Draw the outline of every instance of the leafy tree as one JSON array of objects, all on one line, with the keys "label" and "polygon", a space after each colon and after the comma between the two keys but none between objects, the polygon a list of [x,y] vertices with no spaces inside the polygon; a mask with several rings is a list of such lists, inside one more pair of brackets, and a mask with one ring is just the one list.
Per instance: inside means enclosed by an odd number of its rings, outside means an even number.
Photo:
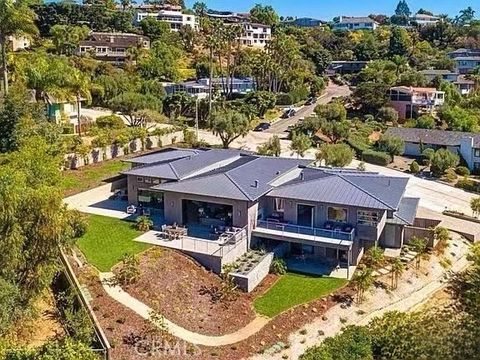
[{"label": "leafy tree", "polygon": [[297,153],[297,157],[301,157],[303,158],[306,152],[312,145],[312,143],[310,139],[307,135],[300,133],[301,134],[293,133],[291,142],[290,149],[293,153]]},{"label": "leafy tree", "polygon": [[58,24],[53,26],[50,30],[50,34],[57,53],[57,54],[70,56],[74,54],[80,42],[85,39],[88,35],[90,31],[89,27],[84,26],[80,26],[60,25]]},{"label": "leafy tree", "polygon": [[332,56],[330,52],[322,46],[317,46],[313,47],[308,47],[302,50],[306,55],[313,63],[315,66],[315,71],[318,76],[322,76],[330,64],[332,60]]},{"label": "leafy tree", "polygon": [[157,40],[151,44],[151,48],[148,54],[138,60],[138,70],[141,76],[147,79],[157,79],[163,81],[178,81],[181,77],[179,68],[184,56],[183,51],[179,48]]},{"label": "leafy tree", "polygon": [[400,0],[395,11],[395,15],[399,16],[410,17],[412,13],[406,1],[404,0]]},{"label": "leafy tree", "polygon": [[[137,256],[133,254],[124,254],[121,259],[121,263],[120,263],[118,272],[116,276],[121,285],[131,285],[137,281],[141,274],[140,267],[139,268],[140,263]],[[141,222],[147,222],[143,218]]]},{"label": "leafy tree", "polygon": [[315,112],[320,119],[323,119],[329,122],[334,121],[342,121],[346,119],[347,113],[344,105],[338,102],[334,102],[324,105],[319,105],[315,108]]},{"label": "leafy tree", "polygon": [[447,169],[453,168],[457,166],[459,162],[459,156],[453,153],[446,149],[438,149],[432,157],[430,161],[431,163],[430,165],[433,175],[437,177],[441,177]]},{"label": "leafy tree", "polygon": [[410,172],[413,174],[418,174],[420,172],[420,168],[418,163],[415,161],[413,161],[410,165]]},{"label": "leafy tree", "polygon": [[474,132],[479,129],[478,115],[479,117],[478,111],[467,109],[462,108],[458,106],[453,106],[455,107],[445,109],[441,111],[440,116],[448,125],[451,130],[457,131]]},{"label": "leafy tree", "polygon": [[125,128],[125,125],[122,119],[122,118],[117,115],[112,114],[112,115],[101,116],[97,118],[95,122],[96,126],[102,129],[120,129]]},{"label": "leafy tree", "polygon": [[401,56],[406,56],[409,52],[410,42],[410,38],[407,31],[403,28],[398,27],[394,27],[391,32],[389,43],[389,53],[391,57],[396,55]]},{"label": "leafy tree", "polygon": [[341,121],[322,121],[320,127],[323,134],[325,135],[331,140],[333,144],[337,144],[341,140],[347,138],[350,130],[350,122],[346,120]]},{"label": "leafy tree", "polygon": [[257,92],[252,92],[247,95],[244,102],[254,107],[257,111],[257,115],[262,118],[263,118],[267,111],[274,108],[276,103],[276,98],[275,94],[265,91],[255,91]]},{"label": "leafy tree", "polygon": [[3,76],[3,90],[6,95],[8,92],[8,87],[9,83],[8,78],[8,66],[7,62],[8,44],[8,39],[10,36],[27,35],[36,34],[38,31],[34,24],[34,13],[28,6],[28,2],[23,0],[0,0],[0,49],[2,62]]},{"label": "leafy tree", "polygon": [[208,8],[205,2],[195,2],[192,7],[192,8],[197,16],[203,17],[207,15]]},{"label": "leafy tree", "polygon": [[434,117],[430,115],[423,115],[416,119],[415,126],[416,128],[429,129],[434,129],[436,124],[436,121]]},{"label": "leafy tree", "polygon": [[137,230],[144,232],[146,232],[150,230],[153,226],[153,221],[147,216],[139,216],[136,220],[136,226]]},{"label": "leafy tree", "polygon": [[271,26],[276,25],[279,21],[279,17],[273,7],[269,5],[264,6],[260,4],[256,4],[250,11],[250,20],[253,22],[267,25]]},{"label": "leafy tree", "polygon": [[475,16],[475,10],[471,7],[470,6],[465,9],[461,10],[459,14],[455,19],[454,21],[456,25],[463,26],[469,24],[474,20]]},{"label": "leafy tree", "polygon": [[371,247],[366,253],[366,264],[370,267],[375,268],[381,266],[385,258],[384,253],[384,252],[381,248],[377,247]]},{"label": "leafy tree", "polygon": [[150,114],[143,112],[146,110],[150,110],[155,112],[161,110],[162,105],[154,96],[130,92],[126,92],[113,98],[109,103],[110,108],[115,112],[120,112],[124,115],[131,126],[146,126],[149,119],[146,116]]},{"label": "leafy tree", "polygon": [[227,149],[233,141],[242,136],[246,136],[250,128],[250,124],[248,119],[244,114],[230,110],[225,111],[219,111],[213,114],[210,121],[213,134],[219,136],[222,142],[223,148]]},{"label": "leafy tree", "polygon": [[397,124],[398,122],[398,117],[399,117],[398,113],[394,108],[390,107],[383,107],[378,110],[378,118],[383,122],[388,122],[393,124]]},{"label": "leafy tree", "polygon": [[167,96],[164,101],[164,106],[165,114],[172,119],[177,120],[182,116],[187,116],[188,114],[192,114],[195,108],[195,99],[190,96],[184,92],[178,92]]},{"label": "leafy tree", "polygon": [[170,32],[171,34],[171,28],[170,24],[164,21],[159,21],[155,18],[149,16],[142,20],[139,25],[144,35],[149,37],[152,43],[156,41],[169,42],[171,37]]},{"label": "leafy tree", "polygon": [[257,151],[259,155],[280,157],[281,153],[281,149],[280,138],[276,135],[273,136],[273,137],[269,139],[266,143],[262,145],[257,148]]},{"label": "leafy tree", "polygon": [[475,217],[479,215],[480,213],[480,197],[475,197],[477,198],[472,198],[470,202],[470,206],[472,210],[473,214]]},{"label": "leafy tree", "polygon": [[360,106],[367,112],[375,112],[379,109],[386,106],[389,101],[388,96],[389,85],[384,83],[379,83],[368,81],[359,84],[355,89],[353,95],[356,103]]},{"label": "leafy tree", "polygon": [[401,138],[393,136],[383,135],[382,135],[378,142],[378,146],[380,150],[385,152],[389,154],[393,157],[394,156],[401,155],[404,153],[405,149],[405,142]]},{"label": "leafy tree", "polygon": [[354,155],[354,151],[346,144],[323,144],[320,148],[316,155],[317,161],[325,161],[325,166],[340,167],[344,167],[348,165],[352,162]]}]

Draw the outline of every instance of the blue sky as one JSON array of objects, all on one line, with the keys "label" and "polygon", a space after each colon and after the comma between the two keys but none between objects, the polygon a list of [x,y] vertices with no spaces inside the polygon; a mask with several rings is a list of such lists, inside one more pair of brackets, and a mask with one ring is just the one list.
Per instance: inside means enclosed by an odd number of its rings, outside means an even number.
[{"label": "blue sky", "polygon": [[[280,15],[288,15],[302,17],[307,16],[326,20],[330,20],[334,17],[340,15],[368,15],[374,13],[392,14],[399,0],[272,0],[268,1],[256,0],[202,0],[207,4],[209,8],[220,10],[228,10],[246,12],[257,3],[272,5]],[[412,11],[416,11],[421,8],[427,9],[435,13],[446,13],[452,16],[456,15],[461,10],[471,5],[477,12],[477,18],[480,14],[480,0],[407,0]],[[195,0],[186,0],[187,6],[192,6]]]}]

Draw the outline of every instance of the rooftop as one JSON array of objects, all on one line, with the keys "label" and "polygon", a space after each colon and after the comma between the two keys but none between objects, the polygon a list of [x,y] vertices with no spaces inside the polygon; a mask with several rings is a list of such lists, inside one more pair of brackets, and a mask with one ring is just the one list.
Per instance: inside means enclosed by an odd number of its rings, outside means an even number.
[{"label": "rooftop", "polygon": [[339,24],[352,23],[377,23],[375,20],[369,17],[355,17],[345,16],[341,16],[339,22],[338,21]]},{"label": "rooftop", "polygon": [[407,142],[430,144],[444,146],[460,146],[461,140],[465,138],[474,138],[474,146],[480,145],[480,135],[468,132],[450,131],[431,129],[405,128],[396,128],[392,127],[386,130],[386,135],[396,136],[401,138]]},{"label": "rooftop", "polygon": [[80,41],[80,45],[85,46],[112,46],[112,45],[124,47],[130,47],[137,46],[140,42],[145,41],[149,41],[148,37],[136,34],[130,33],[103,32],[102,32],[91,32],[86,40]]}]

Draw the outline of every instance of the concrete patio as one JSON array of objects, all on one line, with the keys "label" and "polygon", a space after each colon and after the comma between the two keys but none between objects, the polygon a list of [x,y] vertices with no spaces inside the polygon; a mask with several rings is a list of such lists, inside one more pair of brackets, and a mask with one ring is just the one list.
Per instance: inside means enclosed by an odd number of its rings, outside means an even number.
[{"label": "concrete patio", "polygon": [[352,277],[356,269],[356,266],[350,266],[348,269],[346,265],[338,267],[332,262],[322,262],[317,259],[302,259],[298,257],[290,257],[286,259],[287,267],[289,271],[301,273],[306,274],[322,276],[345,279],[351,280]]}]

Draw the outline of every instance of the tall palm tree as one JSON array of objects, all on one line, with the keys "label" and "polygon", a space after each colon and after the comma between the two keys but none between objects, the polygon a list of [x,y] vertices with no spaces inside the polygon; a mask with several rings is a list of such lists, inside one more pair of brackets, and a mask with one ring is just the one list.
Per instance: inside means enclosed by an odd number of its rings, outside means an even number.
[{"label": "tall palm tree", "polygon": [[391,270],[392,280],[392,289],[393,289],[397,288],[398,284],[398,280],[399,278],[403,273],[405,269],[405,266],[402,261],[398,258],[394,258],[391,262],[391,266],[392,272]]},{"label": "tall palm tree", "polygon": [[81,103],[82,99],[87,99],[87,101],[91,101],[90,84],[90,79],[84,74],[77,70],[72,72],[68,80],[68,87],[72,96],[73,96],[76,101],[77,107],[78,134],[81,137]]},{"label": "tall palm tree", "polygon": [[2,62],[3,82],[4,94],[8,94],[8,70],[7,63],[8,41],[10,36],[36,34],[38,31],[34,24],[34,12],[27,6],[23,0],[0,0],[0,47]]}]

